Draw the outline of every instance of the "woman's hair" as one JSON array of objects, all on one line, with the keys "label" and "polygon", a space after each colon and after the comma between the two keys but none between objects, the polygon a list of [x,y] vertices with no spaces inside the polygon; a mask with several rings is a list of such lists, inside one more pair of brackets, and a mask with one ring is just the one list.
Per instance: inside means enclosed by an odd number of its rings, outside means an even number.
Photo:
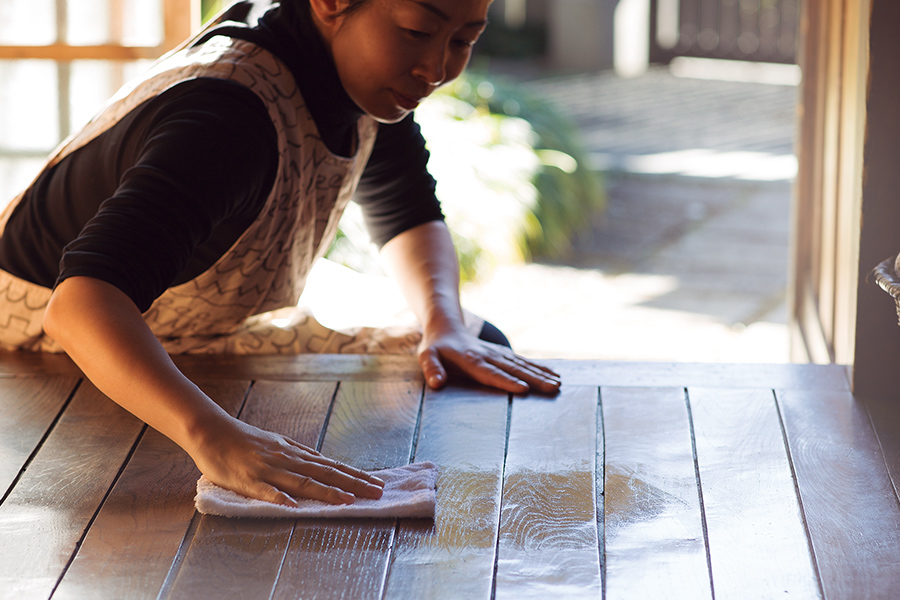
[{"label": "woman's hair", "polygon": [[348,16],[352,14],[357,11],[365,5],[370,0],[349,0],[349,5],[341,12],[342,16]]}]

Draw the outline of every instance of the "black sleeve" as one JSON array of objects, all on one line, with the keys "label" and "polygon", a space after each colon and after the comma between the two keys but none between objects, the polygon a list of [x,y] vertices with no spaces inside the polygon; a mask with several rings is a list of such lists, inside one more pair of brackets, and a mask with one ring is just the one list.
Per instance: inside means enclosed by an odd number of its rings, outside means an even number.
[{"label": "black sleeve", "polygon": [[[63,252],[57,284],[66,278],[82,275],[101,279],[121,289],[143,312],[173,283],[189,262],[196,249],[207,241],[216,227],[252,222],[272,187],[278,162],[276,133],[262,102],[252,91],[231,82],[210,79],[180,84],[156,98],[148,108],[143,124],[131,125],[140,135],[131,135],[110,152],[134,156],[123,165],[118,187]],[[188,92],[177,88],[189,84]]]},{"label": "black sleeve", "polygon": [[372,155],[365,169],[356,193],[356,201],[361,206],[372,241],[380,247],[397,235],[420,224],[444,218],[435,191],[435,181],[426,169],[429,155],[419,127],[411,114],[397,124],[380,125]]}]

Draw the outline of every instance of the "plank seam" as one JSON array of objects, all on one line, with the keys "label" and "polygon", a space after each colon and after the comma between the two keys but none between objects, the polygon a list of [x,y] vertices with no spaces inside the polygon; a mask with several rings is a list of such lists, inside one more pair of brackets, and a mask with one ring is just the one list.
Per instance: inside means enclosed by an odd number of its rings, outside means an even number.
[{"label": "plank seam", "polygon": [[81,385],[82,381],[80,378],[75,384],[62,406],[22,466],[8,488],[0,498],[0,507],[5,502],[29,467],[47,439],[55,428],[68,407],[71,403],[77,391]]},{"label": "plank seam", "polygon": [[[380,598],[384,600],[386,596],[388,588],[388,583],[390,578],[395,557],[394,552],[399,533],[403,519],[396,519],[395,525],[387,552],[387,556],[385,572],[383,578]],[[417,452],[424,405],[427,391],[427,387],[423,385],[421,390],[418,410],[416,424],[414,428],[413,437],[409,455],[408,462],[412,463],[415,459]]]},{"label": "plank seam", "polygon": [[[187,530],[173,558],[172,563],[157,596],[157,600],[162,600],[168,597],[180,570],[198,528],[201,515],[195,510],[190,522]],[[245,407],[252,391],[255,386],[256,381],[251,380],[247,386],[240,404],[236,413],[235,418],[239,418]]]},{"label": "plank seam", "polygon": [[815,573],[817,583],[819,590],[820,598],[826,598],[817,556],[812,538],[800,489],[788,436],[781,405],[777,393],[773,388],[772,393],[780,426],[788,463],[799,508],[804,531],[807,539],[807,543],[812,560],[813,569]]},{"label": "plank seam", "polygon": [[887,454],[881,436],[878,432],[879,430],[876,426],[868,405],[864,400],[857,399],[865,412],[867,420],[877,442],[883,464],[892,488],[894,492],[895,500],[900,507],[900,495],[898,492],[897,485],[893,471],[888,464],[887,459]]},{"label": "plank seam", "polygon": [[[293,538],[295,536],[298,520],[295,520],[288,535],[285,545],[285,550],[282,554],[281,560],[274,577],[268,600],[272,600],[275,596],[287,557],[288,550],[290,549]],[[340,388],[342,382],[338,381],[333,389],[331,398],[315,447],[316,451],[321,451],[324,440]]]},{"label": "plank seam", "polygon": [[116,475],[112,481],[94,512],[91,518],[86,525],[80,537],[77,541],[69,558],[62,570],[50,594],[50,598],[52,598],[78,554],[90,530],[110,495],[130,462],[148,427],[145,423],[135,439],[127,455],[120,466]]},{"label": "plank seam", "polygon": [[315,447],[316,451],[321,451],[321,450],[328,427],[341,386],[340,380],[335,386],[330,403],[325,415],[318,439]]},{"label": "plank seam", "polygon": [[169,596],[172,588],[194,537],[198,528],[201,515],[195,510],[192,516],[186,532],[173,559],[168,573],[161,586],[156,600],[163,600]]},{"label": "plank seam", "polygon": [[710,586],[711,599],[715,600],[715,589],[714,585],[707,523],[699,465],[696,442],[696,438],[688,388],[684,388],[684,399],[687,412],[690,434],[696,484],[697,488],[705,550]]},{"label": "plank seam", "polygon": [[502,523],[503,507],[505,498],[503,492],[505,486],[506,468],[508,455],[511,424],[511,417],[513,402],[513,397],[511,393],[508,398],[504,453],[500,479],[501,485],[501,495],[500,504],[498,512],[497,533],[497,538],[495,543],[492,582],[491,587],[490,600],[496,600],[496,595],[497,577],[499,564],[500,527]]},{"label": "plank seam", "polygon": [[422,418],[426,393],[426,387],[423,385],[420,395],[419,405],[414,429],[412,442],[409,455],[408,462],[412,463],[416,456],[419,439]]},{"label": "plank seam", "polygon": [[[607,561],[605,540],[605,471],[606,467],[605,452],[605,422],[603,418],[603,411],[602,388],[598,388],[598,400],[596,429],[598,437],[597,442],[598,447],[595,453],[595,485],[598,537],[598,551],[600,563],[601,591],[601,599],[605,600],[607,587],[606,582],[606,565]],[[600,448],[602,451],[602,460],[597,460]]]}]

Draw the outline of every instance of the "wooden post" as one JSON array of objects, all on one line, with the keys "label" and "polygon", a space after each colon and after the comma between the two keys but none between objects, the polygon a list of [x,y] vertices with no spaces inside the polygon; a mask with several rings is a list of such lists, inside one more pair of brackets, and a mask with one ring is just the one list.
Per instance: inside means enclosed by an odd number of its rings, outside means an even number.
[{"label": "wooden post", "polygon": [[171,50],[188,38],[196,30],[200,23],[200,0],[163,0],[164,12],[164,22],[165,38],[163,44],[165,51]]},{"label": "wooden post", "polygon": [[897,150],[900,143],[900,39],[896,32],[900,22],[900,4],[893,0],[870,0],[872,13],[868,30],[869,42],[868,91],[865,104],[866,120],[863,155],[861,223],[859,250],[859,272],[857,297],[853,389],[857,395],[883,397],[900,395],[900,330],[893,302],[889,296],[876,287],[867,275],[877,263],[900,251],[900,201],[896,198],[900,187],[900,168],[897,157]]}]

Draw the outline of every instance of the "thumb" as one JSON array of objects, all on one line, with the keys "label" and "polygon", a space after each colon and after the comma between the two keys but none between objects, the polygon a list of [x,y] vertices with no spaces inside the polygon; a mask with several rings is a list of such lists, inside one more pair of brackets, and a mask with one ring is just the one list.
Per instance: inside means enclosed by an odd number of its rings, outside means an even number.
[{"label": "thumb", "polygon": [[427,383],[432,389],[438,389],[447,383],[447,373],[441,362],[438,351],[434,348],[430,347],[421,352],[417,358]]}]

